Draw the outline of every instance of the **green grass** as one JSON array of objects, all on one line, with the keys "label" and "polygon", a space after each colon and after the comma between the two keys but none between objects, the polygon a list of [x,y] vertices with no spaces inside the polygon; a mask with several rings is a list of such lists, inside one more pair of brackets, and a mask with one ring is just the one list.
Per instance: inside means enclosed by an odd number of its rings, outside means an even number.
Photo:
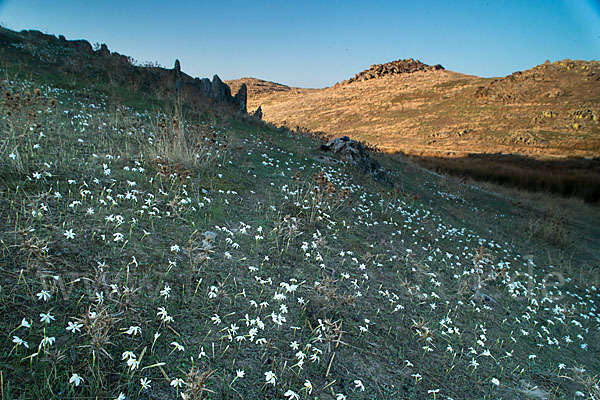
[{"label": "green grass", "polygon": [[[177,398],[183,393],[192,398],[282,398],[323,399],[522,398],[534,384],[550,398],[598,397],[598,261],[597,208],[576,202],[545,209],[548,199],[528,199],[489,191],[432,174],[405,160],[379,155],[394,185],[382,185],[349,165],[314,161],[319,143],[308,137],[262,125],[238,115],[198,111],[191,107],[140,99],[134,104],[110,91],[92,94],[82,88],[63,89],[40,81],[10,79],[1,84],[12,100],[1,99],[0,180],[0,392],[2,399],[57,398]],[[25,92],[32,93],[41,87],[41,95],[24,102]],[[277,376],[274,385],[265,381],[270,372]],[[54,319],[43,323],[41,314],[50,314]],[[76,333],[65,329],[81,323]],[[584,239],[589,251],[579,251]],[[139,364],[129,362],[131,351]]]}]

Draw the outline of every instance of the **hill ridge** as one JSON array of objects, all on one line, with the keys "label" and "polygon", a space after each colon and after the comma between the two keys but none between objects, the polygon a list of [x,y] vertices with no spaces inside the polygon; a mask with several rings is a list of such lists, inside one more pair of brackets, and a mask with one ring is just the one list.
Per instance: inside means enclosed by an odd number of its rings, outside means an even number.
[{"label": "hill ridge", "polygon": [[419,71],[427,71],[446,70],[442,65],[438,64],[431,66],[421,62],[412,58],[401,59],[381,64],[374,64],[370,66],[371,67],[357,74],[353,77],[341,83],[349,83],[365,81],[371,79],[382,78],[380,77],[391,75],[410,74]]},{"label": "hill ridge", "polygon": [[560,156],[596,157],[600,152],[600,64],[596,61],[564,60],[549,62],[499,78],[486,78],[464,74],[426,65],[412,59],[403,64],[407,73],[399,67],[390,67],[398,62],[375,65],[347,81],[322,89],[304,89],[300,88],[271,90],[266,85],[257,92],[249,81],[249,108],[261,106],[265,121],[294,128],[299,127],[334,135],[347,135],[369,143],[389,152],[402,152],[415,155],[458,156],[474,153],[514,153],[539,157]]},{"label": "hill ridge", "polygon": [[159,96],[177,96],[188,102],[212,106],[223,106],[246,113],[247,88],[241,84],[234,93],[215,73],[212,79],[193,77],[182,71],[180,61],[175,59],[174,68],[169,69],[154,63],[137,64],[134,59],[116,52],[111,52],[106,44],[97,44],[93,46],[85,39],[67,40],[64,35],[46,34],[36,30],[24,30],[17,32],[0,26],[0,46],[3,50],[2,58],[5,63],[30,63],[42,70],[47,69],[61,72],[63,76],[72,75],[89,84],[108,84],[113,86],[126,85],[135,91],[139,89],[143,92],[155,94]]}]

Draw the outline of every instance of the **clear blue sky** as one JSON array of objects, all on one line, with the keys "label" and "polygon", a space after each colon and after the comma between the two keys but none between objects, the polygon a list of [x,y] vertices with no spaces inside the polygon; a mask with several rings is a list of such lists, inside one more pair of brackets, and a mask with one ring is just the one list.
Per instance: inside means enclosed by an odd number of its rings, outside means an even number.
[{"label": "clear blue sky", "polygon": [[210,77],[216,73],[224,80],[250,76],[302,87],[324,87],[348,78],[373,64],[412,57],[429,64],[441,64],[453,71],[482,76],[502,76],[540,64],[547,59],[554,61],[565,58],[592,60],[600,60],[600,0],[510,0],[468,1],[452,0],[430,1],[375,0],[349,1],[323,0],[234,1],[82,0],[0,0],[0,24],[13,30],[34,29],[53,34],[63,34],[69,39],[83,38],[92,43],[106,43],[110,49],[143,61],[156,61],[171,68],[175,59],[180,59],[183,71],[193,76]]}]

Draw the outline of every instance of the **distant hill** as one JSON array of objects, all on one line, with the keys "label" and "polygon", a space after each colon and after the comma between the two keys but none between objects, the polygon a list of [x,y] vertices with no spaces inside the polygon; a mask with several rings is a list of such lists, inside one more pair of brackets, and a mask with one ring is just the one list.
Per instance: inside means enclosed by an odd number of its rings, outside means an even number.
[{"label": "distant hill", "polygon": [[227,82],[233,87],[244,82],[248,85],[248,108],[252,110],[261,105],[264,119],[272,123],[321,131],[334,135],[347,135],[369,142],[388,152],[400,151],[411,154],[457,156],[473,153],[504,152],[540,156],[600,156],[600,63],[596,61],[582,61],[564,60],[540,65],[526,71],[520,71],[502,78],[483,78],[445,70],[441,65],[430,66],[410,58],[374,66],[341,83],[322,89],[290,88],[280,84],[267,84],[262,81],[249,78]]},{"label": "distant hill", "polygon": [[248,100],[248,110],[253,111],[260,105],[261,99],[274,94],[296,94],[312,92],[319,89],[306,89],[287,86],[279,83],[253,78],[242,78],[235,80],[228,80],[224,82],[230,87],[233,92],[237,91],[241,88],[242,84],[246,84]]},{"label": "distant hill", "polygon": [[241,87],[242,83],[246,84],[248,88],[248,96],[258,96],[270,93],[277,92],[287,92],[296,89],[282,84],[277,83],[254,78],[241,78],[241,79],[229,81],[226,81],[226,83],[231,83],[230,86],[232,89],[232,91],[237,91]]}]

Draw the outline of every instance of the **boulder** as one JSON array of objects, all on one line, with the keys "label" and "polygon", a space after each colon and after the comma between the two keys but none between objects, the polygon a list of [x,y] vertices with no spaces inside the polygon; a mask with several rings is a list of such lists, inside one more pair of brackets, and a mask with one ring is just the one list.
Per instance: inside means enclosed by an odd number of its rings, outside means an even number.
[{"label": "boulder", "polygon": [[343,161],[355,165],[362,171],[370,175],[374,178],[389,183],[389,178],[386,173],[382,170],[380,165],[376,160],[372,159],[362,144],[356,141],[351,139],[347,136],[344,136],[334,139],[325,144],[321,145],[321,150],[331,152],[337,156]]},{"label": "boulder", "polygon": [[175,70],[178,75],[181,71],[180,61],[177,59],[176,58],[174,66],[174,70]]}]

